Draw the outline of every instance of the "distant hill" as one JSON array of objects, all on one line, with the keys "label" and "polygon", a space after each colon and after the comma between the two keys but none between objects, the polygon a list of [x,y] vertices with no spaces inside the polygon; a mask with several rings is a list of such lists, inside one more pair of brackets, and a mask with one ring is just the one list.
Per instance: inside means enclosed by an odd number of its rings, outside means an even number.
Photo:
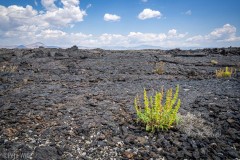
[{"label": "distant hill", "polygon": [[47,48],[61,48],[57,46],[48,46],[41,42],[37,42],[35,43],[24,45],[23,44],[19,45],[4,46],[0,46],[0,48],[7,48],[12,49],[14,48],[25,49],[23,48],[30,49],[42,47]]},{"label": "distant hill", "polygon": [[162,49],[164,48],[157,46],[145,45],[142,45],[138,46],[131,47],[119,46],[103,46],[99,48],[110,50],[135,50],[150,49]]},{"label": "distant hill", "polygon": [[[169,48],[157,46],[147,45],[142,45],[129,47],[121,46],[104,46],[92,47],[80,46],[79,44],[78,48],[81,49],[90,49],[99,48],[109,50],[135,50],[152,49],[161,49],[163,50],[174,49],[174,46],[173,48]],[[15,48],[24,49],[30,49],[42,47],[47,48],[66,48],[64,47],[54,46],[50,46],[43,44],[45,43],[39,42],[34,43],[25,45],[21,44],[21,45],[1,46],[0,47],[1,48],[6,48],[11,49]],[[192,49],[197,49],[202,47],[181,47],[181,49],[187,49],[185,50]]]},{"label": "distant hill", "polygon": [[26,46],[22,45],[20,45],[18,46],[13,48],[26,48]]},{"label": "distant hill", "polygon": [[44,44],[40,42],[36,42],[36,43],[29,44],[24,47],[29,48],[33,48],[46,47],[45,44]]}]

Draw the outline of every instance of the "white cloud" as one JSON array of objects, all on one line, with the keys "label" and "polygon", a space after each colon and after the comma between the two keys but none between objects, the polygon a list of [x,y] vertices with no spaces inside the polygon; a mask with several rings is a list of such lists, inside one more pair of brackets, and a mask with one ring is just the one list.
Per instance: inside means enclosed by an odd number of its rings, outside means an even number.
[{"label": "white cloud", "polygon": [[21,26],[13,30],[12,30],[5,32],[4,36],[3,34],[4,38],[13,38],[18,37],[19,39],[23,39],[28,38],[32,36],[34,37],[35,35],[35,33],[38,29],[39,28],[33,25],[32,26],[24,25],[25,26]]},{"label": "white cloud", "polygon": [[[39,11],[35,10],[32,6],[28,5],[25,7],[13,5],[7,7],[0,5],[0,23],[1,21],[0,30],[0,38],[3,39],[1,42],[11,44],[15,42],[20,43],[30,43],[36,41],[40,41],[40,40],[51,43],[48,39],[53,39],[57,41],[59,39],[69,37],[69,35],[61,30],[62,28],[67,27],[72,27],[77,22],[81,22],[86,15],[86,11],[80,9],[80,0],[61,0],[63,7],[57,7],[55,3],[58,0],[41,0],[41,5],[44,7],[45,11]],[[39,40],[36,38],[40,38]]]},{"label": "white cloud", "polygon": [[110,46],[116,46],[114,45],[120,46],[131,47],[143,45],[157,46],[162,47],[176,47],[183,46],[187,45],[187,44],[183,42],[183,36],[180,35],[186,35],[184,34],[178,34],[177,31],[175,32],[174,36],[167,34],[170,33],[174,30],[171,30],[167,33],[152,33],[132,32],[128,33],[130,34],[125,35],[121,35],[105,34],[100,36],[100,37],[104,36],[105,39],[100,39],[100,42],[105,41],[107,41],[107,44]]},{"label": "white cloud", "polygon": [[93,6],[91,5],[93,4],[88,4],[86,8],[87,9]]},{"label": "white cloud", "polygon": [[152,10],[148,8],[146,9],[144,9],[140,14],[139,12],[138,18],[142,20],[148,19],[151,18],[161,18],[162,16],[161,12],[159,11]]},{"label": "white cloud", "polygon": [[62,4],[63,4],[63,8],[59,8],[49,11],[48,11],[44,14],[40,15],[40,16],[43,20],[47,22],[51,25],[58,27],[63,27],[75,22],[79,22],[83,21],[83,17],[87,15],[85,11],[81,10],[79,6],[79,0],[61,0]]},{"label": "white cloud", "polygon": [[[58,8],[55,4],[56,0],[42,0],[41,3],[45,9],[44,11],[38,11],[29,6],[23,7],[14,5],[7,7],[0,5],[0,44],[26,44],[39,41],[49,45],[54,45],[64,47],[68,47],[74,45],[79,45],[88,47],[119,46],[132,47],[142,45],[149,45],[163,47],[169,47],[174,48],[178,47],[209,46],[209,45],[222,47],[227,45],[236,44],[239,46],[240,38],[237,34],[236,27],[230,24],[226,24],[219,28],[214,29],[206,35],[196,35],[188,36],[188,33],[180,33],[175,29],[171,29],[165,33],[146,33],[134,31],[126,35],[118,34],[111,34],[105,33],[100,35],[96,35],[80,33],[70,33],[63,31],[63,27],[69,27],[74,26],[75,23],[83,21],[84,17],[87,15],[85,11],[80,9],[80,0],[61,0],[63,7]],[[149,9],[144,9],[138,16],[139,19],[160,18],[163,16],[160,12]],[[122,18],[117,15],[105,13],[104,20],[109,21],[118,21]]]},{"label": "white cloud", "polygon": [[189,10],[185,12],[185,15],[190,15],[188,16],[192,15],[192,11],[190,10]]},{"label": "white cloud", "polygon": [[236,33],[236,28],[233,26],[229,24],[225,24],[222,28],[217,28],[213,30],[215,31],[213,31],[205,38],[210,39],[227,39],[235,37]]},{"label": "white cloud", "polygon": [[178,34],[176,29],[172,29],[168,31],[168,38],[183,38],[189,33],[179,34]]},{"label": "white cloud", "polygon": [[79,4],[79,0],[61,0],[63,7],[59,8],[53,3],[57,0],[41,0],[41,3],[46,10],[47,11],[38,11],[33,9],[32,6],[27,5],[26,7],[19,6],[15,5],[12,5],[8,7],[2,6],[0,4],[0,19],[1,23],[0,28],[0,32],[14,30],[21,26],[25,26],[27,25],[31,26],[33,25],[37,26],[40,30],[48,28],[56,28],[70,26],[74,23],[83,21],[84,16],[87,16],[86,11],[80,9]]},{"label": "white cloud", "polygon": [[61,0],[61,1],[64,6],[65,7],[69,8],[74,7],[72,6],[78,7],[78,6],[80,2],[79,0]]},{"label": "white cloud", "polygon": [[130,32],[127,37],[129,38],[131,42],[135,42],[133,43],[139,42],[143,43],[150,42],[154,43],[163,41],[163,40],[167,39],[167,35],[164,33],[156,34],[152,33],[148,33],[134,32]]},{"label": "white cloud", "polygon": [[35,0],[34,1],[35,6],[38,6],[38,2]]},{"label": "white cloud", "polygon": [[105,46],[116,46],[120,45],[120,46],[124,45],[128,45],[128,43],[127,39],[124,35],[118,34],[109,34],[105,33],[101,35],[98,37],[94,37],[97,39],[97,43],[99,43],[96,45]]},{"label": "white cloud", "polygon": [[1,6],[0,4],[0,22],[1,20],[0,30],[6,31],[4,30],[10,30],[14,28],[16,28],[23,25],[32,25],[33,21],[33,17],[37,16],[38,12],[32,8],[32,6],[27,5],[26,8],[19,6],[14,5],[7,7]]},{"label": "white cloud", "polygon": [[122,18],[120,16],[113,14],[106,13],[104,16],[104,20],[107,21],[118,21]]},{"label": "white cloud", "polygon": [[194,36],[187,39],[186,41],[193,42],[198,42],[204,40],[204,36],[200,35],[196,35],[198,36]]},{"label": "white cloud", "polygon": [[230,46],[233,41],[240,42],[240,37],[236,37],[236,31],[234,26],[226,24],[223,27],[214,29],[214,30],[205,36],[201,35],[187,37],[188,33],[180,33],[175,29],[171,29],[165,33],[151,33],[135,32],[131,32],[125,35],[121,34],[111,34],[105,33],[100,35],[96,35],[80,33],[68,33],[58,29],[45,29],[40,32],[38,27],[34,25],[30,26],[28,25],[20,26],[12,31],[8,31],[4,33],[4,37],[0,39],[0,43],[3,44],[8,42],[10,44],[27,44],[32,43],[38,41],[42,42],[48,45],[54,45],[64,47],[69,47],[73,45],[77,45],[89,47],[100,47],[107,46],[113,48],[117,46],[132,47],[144,45],[164,47],[165,48],[199,47],[210,46],[216,46],[219,44],[220,47],[226,46]]},{"label": "white cloud", "polygon": [[172,29],[168,31],[168,35],[172,37],[177,35],[177,30],[176,29]]},{"label": "white cloud", "polygon": [[41,37],[45,39],[49,39],[50,38],[54,39],[55,37],[55,39],[59,38],[64,37],[67,33],[60,30],[52,30],[49,29],[41,31],[41,33],[35,36],[40,37]]},{"label": "white cloud", "polygon": [[[54,45],[64,47],[69,47],[73,45],[79,45],[89,47],[101,47],[106,46],[113,47],[117,46],[132,47],[142,45],[150,45],[164,47],[174,47],[174,45],[178,46],[183,45],[181,37],[179,33],[174,29],[168,31],[168,33],[149,33],[135,32],[131,32],[125,35],[119,34],[111,34],[105,33],[100,35],[96,35],[79,33],[68,33],[61,30],[45,29],[39,32],[38,28],[35,26],[24,26],[19,28],[13,32],[9,32],[5,33],[5,44],[7,39],[11,40],[11,44],[15,42],[19,42],[22,44],[26,44],[38,41],[42,42],[48,45]],[[2,41],[0,38],[0,44]]]},{"label": "white cloud", "polygon": [[81,11],[79,7],[75,6],[64,6],[64,8],[60,8],[56,10],[52,11],[47,11],[44,15],[40,15],[40,19],[41,18],[46,22],[53,26],[60,27],[64,27],[70,24],[75,22],[79,22],[83,21],[83,17],[86,16],[86,12],[85,11]]},{"label": "white cloud", "polygon": [[214,29],[213,31],[206,35],[205,36],[201,35],[191,37],[186,40],[188,41],[201,42],[205,41],[206,42],[210,42],[214,41],[219,42],[229,42],[240,41],[240,37],[237,37],[236,34],[236,27],[233,27],[235,26],[229,24],[225,24],[223,27]]},{"label": "white cloud", "polygon": [[41,3],[43,7],[47,10],[56,10],[57,8],[57,7],[54,2],[57,0],[41,0]]}]

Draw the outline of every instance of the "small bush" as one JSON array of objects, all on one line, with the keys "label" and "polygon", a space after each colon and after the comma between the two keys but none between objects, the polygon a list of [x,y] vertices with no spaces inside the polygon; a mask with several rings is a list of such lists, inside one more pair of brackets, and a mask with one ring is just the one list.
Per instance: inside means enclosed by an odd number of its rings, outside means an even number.
[{"label": "small bush", "polygon": [[230,68],[226,67],[227,68],[223,69],[216,70],[216,77],[218,78],[222,78],[223,76],[223,78],[227,77],[231,77],[232,75],[232,73],[233,75],[236,70],[234,68]]},{"label": "small bush", "polygon": [[[173,94],[172,88],[168,90],[167,89],[166,96],[165,98],[164,95],[163,86],[161,92],[156,92],[154,99],[152,96],[148,97],[147,92],[144,88],[144,108],[140,105],[138,96],[135,98],[134,105],[137,114],[138,120],[142,123],[146,125],[146,131],[151,131],[153,132],[157,129],[163,130],[167,130],[173,127],[173,125],[178,123],[178,118],[177,114],[180,107],[181,102],[179,98],[178,100],[179,85],[177,85],[175,93]],[[165,100],[165,104],[163,104],[163,100]]]},{"label": "small bush", "polygon": [[213,65],[217,65],[218,63],[219,62],[215,60],[211,60],[211,64]]},{"label": "small bush", "polygon": [[0,67],[0,72],[7,72],[11,73],[16,72],[16,71],[18,67],[16,66],[12,66],[10,65],[6,66],[4,65]]},{"label": "small bush", "polygon": [[156,69],[153,71],[158,74],[163,74],[164,72],[164,67],[165,63],[161,61],[161,62],[156,63]]},{"label": "small bush", "polygon": [[187,115],[180,115],[179,113],[180,122],[178,126],[177,127],[180,131],[185,133],[189,136],[193,137],[197,137],[201,138],[210,137],[218,138],[219,137],[221,133],[217,132],[214,131],[214,124],[206,121],[205,120],[201,118],[201,114],[196,115],[189,113],[185,114]]}]

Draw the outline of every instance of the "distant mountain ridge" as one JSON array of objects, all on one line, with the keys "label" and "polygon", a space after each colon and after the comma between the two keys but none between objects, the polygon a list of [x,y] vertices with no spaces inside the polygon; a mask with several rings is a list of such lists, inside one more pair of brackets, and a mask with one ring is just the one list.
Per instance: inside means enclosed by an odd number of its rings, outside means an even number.
[{"label": "distant mountain ridge", "polygon": [[[135,50],[152,49],[163,49],[161,50],[169,49],[175,49],[173,48],[169,48],[157,46],[147,45],[131,46],[133,47],[127,46],[129,47],[121,46],[110,46],[92,47],[80,46],[81,45],[77,46],[79,49],[90,49],[99,48],[107,50]],[[16,48],[23,49],[32,49],[41,47],[48,48],[65,48],[67,47],[51,46],[45,45],[44,43],[40,42],[35,42],[35,43],[24,45],[23,44],[19,45],[4,46],[0,46],[0,48],[5,48],[12,49]],[[197,49],[202,47],[183,47],[180,49]]]},{"label": "distant mountain ridge", "polygon": [[24,49],[24,48],[28,49],[32,49],[41,47],[48,48],[61,48],[57,46],[48,46],[41,42],[37,42],[35,43],[24,45],[23,44],[19,45],[4,46],[0,46],[0,48],[6,48],[11,49],[15,48]]},{"label": "distant mountain ridge", "polygon": [[36,42],[36,43],[29,44],[24,47],[29,48],[33,48],[46,47],[45,44],[44,44],[40,42]]}]

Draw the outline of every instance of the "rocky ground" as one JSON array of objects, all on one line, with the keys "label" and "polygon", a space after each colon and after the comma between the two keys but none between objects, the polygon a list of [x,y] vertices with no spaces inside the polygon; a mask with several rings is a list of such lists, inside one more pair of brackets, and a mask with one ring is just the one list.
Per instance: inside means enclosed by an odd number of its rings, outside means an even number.
[{"label": "rocky ground", "polygon": [[[169,50],[114,51],[97,49],[89,50],[79,50],[75,47],[67,49],[47,49],[43,48],[33,49],[0,49],[0,159],[35,159],[40,160],[55,159],[139,159],[240,159],[240,154],[240,68],[240,48],[209,49],[185,51],[177,49]],[[136,122],[136,116],[133,104],[134,99],[137,94],[141,95],[145,87],[151,95],[163,85],[166,90],[171,87],[175,88],[177,84],[181,85],[179,95],[182,101],[180,111],[181,123],[170,130],[151,133],[146,132],[144,126]],[[237,68],[232,78],[216,78],[215,70],[226,66]],[[164,62],[163,74],[155,73],[159,62]],[[212,62],[217,60],[217,64]]]}]

